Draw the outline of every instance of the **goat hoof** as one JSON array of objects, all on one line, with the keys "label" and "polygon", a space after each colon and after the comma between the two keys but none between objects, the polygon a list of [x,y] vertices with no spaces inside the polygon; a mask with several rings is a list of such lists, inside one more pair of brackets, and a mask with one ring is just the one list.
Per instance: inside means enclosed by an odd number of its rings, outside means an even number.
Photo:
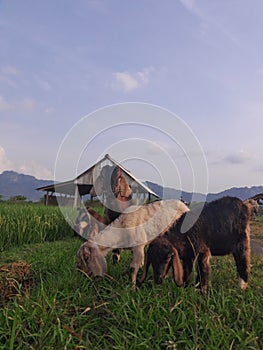
[{"label": "goat hoof", "polygon": [[137,285],[135,284],[132,285],[132,290],[135,291],[136,291],[137,287]]},{"label": "goat hoof", "polygon": [[248,282],[246,282],[241,278],[239,278],[239,283],[238,283],[241,290],[245,290],[247,288],[248,284]]},{"label": "goat hoof", "polygon": [[118,255],[114,254],[112,256],[112,260],[113,264],[117,264],[119,262],[119,258]]}]

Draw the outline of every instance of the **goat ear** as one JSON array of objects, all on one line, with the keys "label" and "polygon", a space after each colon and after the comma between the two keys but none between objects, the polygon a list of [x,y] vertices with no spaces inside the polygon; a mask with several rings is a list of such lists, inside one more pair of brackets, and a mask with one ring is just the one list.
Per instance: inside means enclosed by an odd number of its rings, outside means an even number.
[{"label": "goat ear", "polygon": [[91,250],[89,246],[89,244],[84,244],[83,249],[83,254],[85,258],[85,259],[89,258],[91,254]]},{"label": "goat ear", "polygon": [[89,234],[89,239],[91,240],[95,240],[95,238],[99,231],[99,227],[97,223],[95,223],[94,226]]},{"label": "goat ear", "polygon": [[173,253],[174,253],[172,257],[172,261],[173,277],[175,282],[177,286],[182,286],[183,284],[183,270],[182,263],[181,263],[177,249],[173,248]]},{"label": "goat ear", "polygon": [[84,243],[79,249],[77,253],[77,264],[78,268],[83,269],[87,268],[87,263],[90,257],[90,248]]},{"label": "goat ear", "polygon": [[90,268],[94,276],[99,276],[103,277],[104,275],[107,271],[107,265],[106,260],[104,256],[97,245],[93,245],[93,246],[90,250]]}]

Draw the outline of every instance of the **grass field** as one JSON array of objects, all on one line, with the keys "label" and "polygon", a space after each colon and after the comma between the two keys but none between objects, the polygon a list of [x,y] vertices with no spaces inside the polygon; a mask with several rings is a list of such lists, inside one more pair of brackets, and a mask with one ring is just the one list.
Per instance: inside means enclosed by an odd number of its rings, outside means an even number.
[{"label": "grass field", "polygon": [[256,220],[252,221],[250,225],[251,231],[251,238],[263,241],[263,216],[259,217],[257,217]]},{"label": "grass field", "polygon": [[53,241],[64,238],[71,235],[72,231],[70,227],[65,220],[59,208],[57,207],[49,207],[33,205],[9,204],[4,204],[0,203],[0,251],[8,248],[12,246],[19,246],[26,243],[39,243],[47,241]]},{"label": "grass field", "polygon": [[[262,303],[263,281],[263,256],[252,256],[252,269],[249,289],[241,292],[237,286],[237,279],[232,257],[212,258],[212,278],[209,293],[205,298],[192,285],[185,289],[176,287],[171,278],[167,278],[162,286],[154,285],[151,273],[145,284],[136,291],[132,291],[129,274],[130,252],[126,251],[122,253],[121,263],[112,266],[110,254],[108,258],[108,276],[102,280],[94,280],[75,270],[76,253],[82,241],[73,237],[70,230],[63,239],[28,244],[10,245],[1,252],[0,263],[1,312],[0,317],[0,349],[115,349],[263,349],[263,307]],[[263,222],[255,223],[260,229]]]}]

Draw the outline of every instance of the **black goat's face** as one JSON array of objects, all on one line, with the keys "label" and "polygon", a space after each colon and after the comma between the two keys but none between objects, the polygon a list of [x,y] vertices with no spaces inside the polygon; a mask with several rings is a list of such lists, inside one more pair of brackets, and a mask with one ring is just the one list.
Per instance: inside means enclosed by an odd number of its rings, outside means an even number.
[{"label": "black goat's face", "polygon": [[163,280],[166,276],[171,265],[171,261],[173,254],[173,253],[172,249],[168,246],[163,245],[161,246],[152,244],[149,248],[148,253],[147,251],[148,258],[149,258],[153,268],[154,280],[156,284],[161,284]]}]

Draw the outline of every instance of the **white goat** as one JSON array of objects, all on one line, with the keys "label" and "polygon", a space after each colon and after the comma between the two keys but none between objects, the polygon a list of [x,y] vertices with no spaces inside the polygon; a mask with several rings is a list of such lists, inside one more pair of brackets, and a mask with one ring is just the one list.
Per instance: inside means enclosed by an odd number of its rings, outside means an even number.
[{"label": "white goat", "polygon": [[131,278],[134,289],[136,285],[136,279],[139,268],[143,266],[144,262],[144,247],[157,237],[163,235],[171,226],[175,224],[182,215],[189,210],[185,204],[178,200],[163,200],[140,206],[132,206],[128,208],[113,222],[99,233],[98,226],[95,226],[88,240],[80,248],[77,254],[78,262],[76,266],[87,274],[91,274],[103,277],[107,270],[107,266],[105,258],[108,252],[116,248],[128,248],[132,249],[133,255],[131,266],[132,271]]}]

